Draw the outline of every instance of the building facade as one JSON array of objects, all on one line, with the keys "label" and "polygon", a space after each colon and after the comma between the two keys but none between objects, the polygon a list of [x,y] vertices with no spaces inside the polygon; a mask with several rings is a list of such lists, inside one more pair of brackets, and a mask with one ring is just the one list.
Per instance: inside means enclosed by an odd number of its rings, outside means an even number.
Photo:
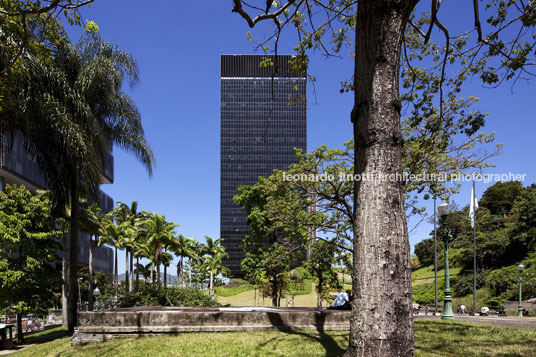
[{"label": "building facade", "polygon": [[[239,245],[249,230],[246,222],[247,214],[231,200],[238,193],[237,188],[242,185],[252,185],[258,181],[259,176],[268,176],[276,169],[286,169],[293,163],[297,162],[294,148],[306,149],[306,87],[307,79],[305,73],[296,73],[291,70],[289,63],[293,56],[288,55],[270,56],[260,55],[221,55],[221,140],[220,163],[221,176],[220,187],[220,236],[223,240],[223,244],[230,257],[224,264],[230,268],[232,275],[240,276],[240,264],[246,253]],[[262,62],[269,58],[273,65],[262,66]]]},{"label": "building facade", "polygon": [[[46,189],[47,185],[36,161],[25,149],[22,135],[16,135],[12,142],[5,137],[0,140],[0,190],[7,184],[23,185],[32,192],[42,189]],[[110,247],[101,246],[93,250],[94,267],[96,271],[113,273],[113,251]],[[78,245],[78,261],[80,266],[89,266],[89,236],[83,232],[79,232]],[[110,151],[104,161],[102,177],[102,183],[111,184],[114,178],[113,169],[113,156]],[[98,203],[104,213],[112,211],[114,203],[113,199],[102,191],[99,191]],[[56,263],[57,268],[61,270],[61,262]],[[57,254],[61,256],[61,251]]]}]

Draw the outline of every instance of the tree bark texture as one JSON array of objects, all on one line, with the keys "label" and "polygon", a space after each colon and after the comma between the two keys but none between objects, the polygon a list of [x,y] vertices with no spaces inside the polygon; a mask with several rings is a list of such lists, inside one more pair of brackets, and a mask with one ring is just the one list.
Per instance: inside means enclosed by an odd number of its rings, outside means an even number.
[{"label": "tree bark texture", "polygon": [[271,291],[272,297],[272,306],[277,307],[278,305],[278,284],[277,273],[274,273],[272,281],[272,287]]},{"label": "tree bark texture", "polygon": [[69,279],[68,310],[68,332],[70,336],[74,333],[74,329],[77,324],[77,303],[78,293],[77,289],[78,279],[78,242],[79,220],[79,183],[78,176],[75,172],[72,177],[71,188],[71,215],[70,238],[70,244]]},{"label": "tree bark texture", "polygon": [[17,342],[18,344],[22,344],[26,341],[24,341],[24,337],[22,325],[22,313],[18,312],[16,314],[16,320],[17,338]]},{"label": "tree bark texture", "polygon": [[418,0],[363,0],[358,2],[356,28],[355,105],[351,115],[354,128],[356,165],[355,173],[363,178],[355,183],[356,224],[354,228],[354,254],[353,297],[349,347],[345,356],[414,356],[413,325],[411,313],[410,249],[405,215],[401,173],[401,163],[403,138],[401,133],[399,87],[400,54],[404,30],[411,13]]}]

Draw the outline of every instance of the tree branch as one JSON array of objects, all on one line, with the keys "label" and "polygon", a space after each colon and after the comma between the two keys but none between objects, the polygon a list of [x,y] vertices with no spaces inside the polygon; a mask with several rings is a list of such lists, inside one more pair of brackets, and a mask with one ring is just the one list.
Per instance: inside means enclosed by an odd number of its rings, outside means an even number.
[{"label": "tree branch", "polygon": [[233,7],[232,12],[235,12],[241,15],[247,22],[251,29],[255,26],[255,24],[261,21],[269,19],[273,19],[277,21],[277,17],[283,13],[289,6],[296,2],[296,0],[290,0],[280,8],[276,11],[272,13],[267,13],[261,14],[252,19],[250,15],[243,9],[241,0],[233,0]]}]

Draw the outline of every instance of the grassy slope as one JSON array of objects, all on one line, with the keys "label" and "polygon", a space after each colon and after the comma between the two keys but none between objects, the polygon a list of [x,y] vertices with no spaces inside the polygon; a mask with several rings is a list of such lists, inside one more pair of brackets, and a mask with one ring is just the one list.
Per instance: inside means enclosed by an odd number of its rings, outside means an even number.
[{"label": "grassy slope", "polygon": [[[171,355],[180,356],[340,356],[348,344],[348,332],[340,331],[328,331],[324,333],[303,330],[290,332],[269,331],[215,333],[191,333],[133,338],[117,339],[103,343],[71,347],[69,338],[58,338],[63,333],[58,329],[49,333],[54,333],[56,339],[50,342],[31,346],[14,355],[19,356],[163,356]],[[485,356],[536,356],[536,331],[532,329],[518,329],[503,327],[455,322],[427,321],[417,320],[415,337],[416,349],[416,356],[468,356],[472,355]]]},{"label": "grassy slope", "polygon": [[[432,264],[431,266],[423,267],[413,272],[412,273],[412,279],[416,282],[420,280],[421,280],[424,280],[418,284],[428,282],[423,279],[432,279],[433,282],[434,274],[434,268]],[[461,268],[450,268],[449,270],[449,274],[450,276],[454,276],[459,274],[461,270]],[[444,270],[442,269],[438,271],[438,278],[440,277],[444,277]]]}]

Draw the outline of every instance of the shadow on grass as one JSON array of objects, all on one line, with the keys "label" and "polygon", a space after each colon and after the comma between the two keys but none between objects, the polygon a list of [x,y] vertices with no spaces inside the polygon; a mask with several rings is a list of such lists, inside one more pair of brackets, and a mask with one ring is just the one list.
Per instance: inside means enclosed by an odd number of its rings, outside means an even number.
[{"label": "shadow on grass", "polygon": [[417,321],[415,331],[415,344],[420,356],[464,356],[471,355],[494,356],[531,356],[536,355],[536,331],[532,329],[523,329],[507,327],[486,325],[478,325],[461,322]]},{"label": "shadow on grass", "polygon": [[67,329],[59,327],[53,329],[44,331],[27,336],[25,339],[24,345],[40,344],[53,341],[57,339],[64,338],[68,336]]},{"label": "shadow on grass", "polygon": [[[297,335],[308,338],[321,344],[325,350],[327,356],[341,356],[346,350],[340,347],[333,337],[324,331],[325,314],[321,313],[315,313],[315,322],[317,327],[318,337],[313,333],[292,329],[292,327],[284,323],[279,313],[269,312],[268,316],[273,326],[277,328],[279,331],[284,332],[290,335]],[[259,346],[262,346],[267,344],[272,340],[269,340]]]},{"label": "shadow on grass", "polygon": [[[74,347],[74,352],[80,352],[86,350],[90,350],[92,355],[99,356],[111,356],[115,355],[114,351],[119,353],[123,346],[143,337],[139,337],[133,338],[120,338],[103,342],[94,343],[90,343]],[[80,351],[75,351],[78,349]]]}]

